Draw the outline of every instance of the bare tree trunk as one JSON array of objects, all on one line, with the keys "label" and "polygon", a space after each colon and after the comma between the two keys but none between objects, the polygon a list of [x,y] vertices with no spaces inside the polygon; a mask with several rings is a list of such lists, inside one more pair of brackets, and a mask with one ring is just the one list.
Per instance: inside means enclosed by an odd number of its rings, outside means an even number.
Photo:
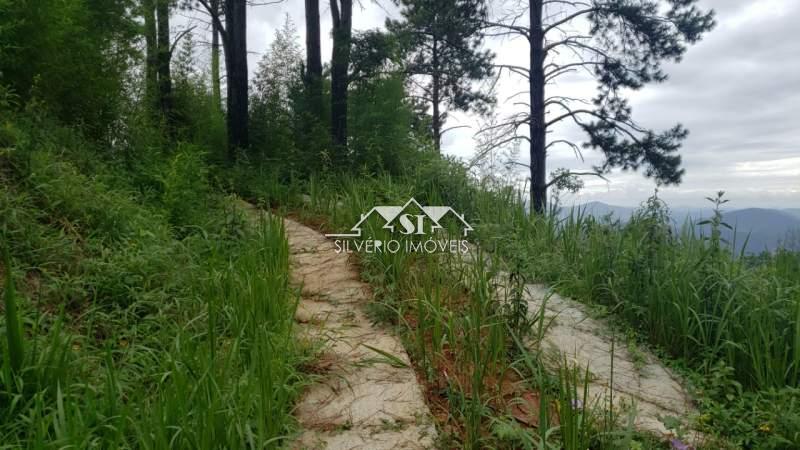
[{"label": "bare tree trunk", "polygon": [[440,104],[440,73],[438,56],[438,40],[434,35],[432,45],[432,105],[433,109],[432,118],[432,122],[434,146],[437,153],[441,153],[441,127]]},{"label": "bare tree trunk", "polygon": [[168,130],[172,131],[172,86],[170,68],[171,50],[170,41],[169,18],[169,0],[156,0],[157,32],[158,87],[159,101],[162,113],[166,122]]},{"label": "bare tree trunk", "polygon": [[160,106],[158,96],[158,60],[157,33],[154,0],[143,0],[142,2],[146,48],[145,71],[145,101],[149,111],[156,111]]},{"label": "bare tree trunk", "polygon": [[[348,83],[348,72],[352,27],[352,0],[331,0],[331,11],[333,22],[333,47],[331,65],[331,108],[332,134],[333,142],[342,158],[346,152],[347,140],[347,105]],[[337,3],[341,1],[341,9]]]},{"label": "bare tree trunk", "polygon": [[[220,65],[220,53],[219,28],[216,21],[212,20],[211,64],[212,100],[216,109],[221,110],[221,88]],[[214,10],[219,11],[219,0],[211,0],[210,5]]]},{"label": "bare tree trunk", "polygon": [[318,120],[322,120],[323,112],[322,83],[322,71],[320,33],[319,0],[305,0],[306,36],[306,87],[311,103],[312,109]]},{"label": "bare tree trunk", "polygon": [[545,96],[544,75],[544,35],[542,25],[543,0],[531,0],[529,9],[530,19],[530,76],[529,80],[530,102],[530,153],[531,193],[533,209],[536,213],[544,213],[547,205],[546,154]]},{"label": "bare tree trunk", "polygon": [[227,77],[227,124],[229,148],[229,157],[230,161],[235,161],[237,149],[246,149],[248,145],[248,81],[246,31],[246,0],[226,0],[225,16],[226,24],[226,39],[224,39]]}]

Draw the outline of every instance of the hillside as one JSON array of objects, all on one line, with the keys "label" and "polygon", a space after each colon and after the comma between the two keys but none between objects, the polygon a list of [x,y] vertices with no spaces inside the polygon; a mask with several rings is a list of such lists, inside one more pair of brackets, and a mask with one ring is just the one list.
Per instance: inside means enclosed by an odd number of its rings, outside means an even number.
[{"label": "hillside", "polygon": [[[635,209],[595,202],[577,210],[551,211],[563,196],[592,188],[597,179],[628,180],[604,199],[644,195],[653,184],[690,194],[718,184],[752,196],[792,197],[797,159],[781,126],[795,117],[779,109],[790,96],[772,100],[754,81],[778,84],[776,53],[797,40],[759,35],[780,23],[793,30],[795,16],[722,0],[725,40],[702,43],[719,17],[700,0],[625,0],[494,2],[479,0],[399,0],[394,2],[195,0],[0,0],[0,449],[353,450],[679,450],[800,449],[800,249],[777,244],[800,225],[800,209],[728,209],[720,191],[711,208],[666,208],[654,196]],[[741,29],[750,43],[769,43],[773,53],[742,47]],[[741,245],[750,234],[742,258],[726,242]],[[708,222],[680,228],[687,216]],[[715,87],[733,85],[737,96]]]}]

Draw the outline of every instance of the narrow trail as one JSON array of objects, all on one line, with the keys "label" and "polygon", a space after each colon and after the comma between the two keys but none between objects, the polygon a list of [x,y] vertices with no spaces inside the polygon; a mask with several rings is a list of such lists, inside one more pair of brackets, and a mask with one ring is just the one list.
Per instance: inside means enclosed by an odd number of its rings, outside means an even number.
[{"label": "narrow trail", "polygon": [[[301,299],[296,316],[302,335],[321,340],[326,343],[320,365],[325,367],[323,377],[303,394],[295,413],[304,431],[292,447],[300,449],[420,449],[433,447],[436,433],[430,413],[406,352],[400,340],[381,327],[372,325],[364,313],[363,307],[371,298],[369,287],[359,280],[359,275],[345,254],[336,254],[334,245],[318,232],[290,219],[283,219],[289,244],[293,284],[302,287]],[[380,353],[398,358],[402,364]]]},{"label": "narrow trail", "polygon": [[[325,345],[318,367],[322,374],[319,380],[308,388],[297,405],[295,414],[303,431],[291,447],[297,449],[433,449],[437,431],[407,354],[400,340],[383,327],[372,325],[363,308],[371,299],[370,287],[360,280],[358,272],[346,254],[336,254],[334,245],[322,233],[285,217],[284,224],[289,245],[292,283],[301,288],[301,299],[295,316],[301,336],[320,341]],[[624,342],[613,345],[610,328],[605,321],[593,318],[580,303],[551,292],[545,285],[530,284],[525,286],[525,297],[530,314],[538,314],[544,303],[544,314],[548,327],[541,343],[548,362],[553,369],[566,357],[571,363],[589,371],[589,401],[606,403],[613,391],[613,403],[620,411],[636,409],[636,429],[665,437],[672,436],[661,420],[668,415],[683,420],[696,413],[691,398],[677,377],[644,347],[632,352]],[[500,293],[504,290],[506,275],[502,274],[494,280]],[[244,208],[254,213],[261,211],[242,201]],[[702,437],[692,433],[689,438],[696,443]],[[470,263],[471,256],[460,263]]]},{"label": "narrow trail", "polygon": [[[569,362],[584,369],[589,366],[589,399],[607,404],[610,394],[615,406],[622,410],[635,408],[637,414],[634,424],[637,429],[668,437],[670,433],[660,419],[664,417],[675,417],[685,422],[688,417],[696,412],[690,396],[681,384],[680,379],[645,348],[629,349],[625,341],[617,339],[612,352],[612,338],[609,325],[602,320],[592,318],[580,303],[551,292],[546,286],[532,284],[525,287],[525,295],[530,313],[538,314],[544,302],[545,321],[550,324],[543,338],[543,344],[550,364],[555,366],[566,357]],[[689,436],[696,441],[700,435]]]},{"label": "narrow trail", "polygon": [[[612,337],[612,328],[605,320],[593,318],[584,305],[575,300],[560,296],[547,286],[539,284],[525,284],[523,294],[531,318],[543,312],[546,328],[541,343],[528,343],[532,347],[537,344],[543,351],[545,364],[554,371],[567,360],[568,364],[579,367],[582,371],[589,370],[588,397],[589,403],[606,407],[611,400],[624,421],[626,412],[635,411],[634,428],[665,438],[673,438],[673,432],[664,426],[663,419],[669,417],[676,418],[685,426],[697,411],[682,379],[668,368],[645,347],[629,348],[626,340]],[[509,291],[509,274],[501,271],[494,280],[499,299],[505,298],[505,293]],[[470,244],[470,251],[458,264],[474,264],[478,248]],[[685,437],[693,443],[700,443],[704,437],[699,433],[690,430]]]}]

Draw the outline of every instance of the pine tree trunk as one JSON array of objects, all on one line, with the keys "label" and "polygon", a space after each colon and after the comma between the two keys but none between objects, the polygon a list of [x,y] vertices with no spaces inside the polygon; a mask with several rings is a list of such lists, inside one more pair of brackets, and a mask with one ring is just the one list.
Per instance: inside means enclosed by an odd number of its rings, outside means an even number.
[{"label": "pine tree trunk", "polygon": [[[212,27],[211,60],[211,66],[212,100],[216,109],[221,111],[221,88],[220,65],[220,53],[219,30],[217,22],[213,20],[211,21]],[[210,5],[215,11],[219,11],[219,5],[218,0],[211,0]]]},{"label": "pine tree trunk", "polygon": [[319,4],[319,0],[305,0],[306,36],[306,87],[311,104],[311,108],[317,119],[321,121],[323,117],[322,74],[320,27]]},{"label": "pine tree trunk", "polygon": [[230,161],[234,161],[238,150],[248,148],[248,81],[246,31],[246,0],[226,0],[225,16],[226,24],[226,33],[225,54],[227,77],[227,111],[228,149]]},{"label": "pine tree trunk", "polygon": [[537,213],[544,213],[547,205],[546,156],[545,98],[544,75],[544,38],[542,26],[542,18],[543,0],[531,0],[529,9],[530,17],[530,121],[530,150],[531,194],[533,205],[533,210]]},{"label": "pine tree trunk", "polygon": [[170,68],[170,61],[171,57],[170,46],[169,13],[169,0],[156,0],[157,32],[157,44],[158,92],[160,108],[167,125],[168,130],[172,131],[172,86]]},{"label": "pine tree trunk", "polygon": [[433,109],[432,118],[433,137],[434,141],[434,147],[437,153],[441,153],[441,131],[440,102],[440,71],[438,55],[438,39],[434,36],[432,43],[432,105]]},{"label": "pine tree trunk", "polygon": [[144,30],[146,47],[145,68],[145,103],[148,107],[148,111],[157,111],[160,107],[158,97],[158,71],[157,38],[155,10],[155,5],[154,0],[143,0],[142,3],[144,23]]},{"label": "pine tree trunk", "polygon": [[[351,20],[352,16],[352,0],[332,0],[331,5],[331,11],[333,22],[333,47],[331,65],[331,111],[332,139],[340,160],[336,162],[341,164],[346,154],[347,140],[347,105],[348,83],[348,72],[352,26]],[[337,3],[342,4],[340,8]]]}]

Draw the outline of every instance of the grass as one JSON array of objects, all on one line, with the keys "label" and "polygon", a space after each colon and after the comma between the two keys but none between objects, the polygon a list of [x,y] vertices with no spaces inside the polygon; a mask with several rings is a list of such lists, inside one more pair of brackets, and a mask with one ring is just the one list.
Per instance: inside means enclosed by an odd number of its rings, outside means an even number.
[{"label": "grass", "polygon": [[192,146],[178,146],[175,153],[150,160],[134,172],[118,170],[111,161],[93,160],[80,149],[81,138],[64,129],[41,133],[15,122],[17,141],[0,152],[0,238],[6,257],[0,273],[4,277],[0,383],[0,448],[280,448],[296,429],[291,409],[307,378],[299,370],[310,352],[293,338],[293,315],[299,296],[288,284],[288,247],[281,221],[271,217],[250,225],[208,182],[204,155]]},{"label": "grass", "polygon": [[[599,448],[615,448],[616,435],[623,433],[614,413],[608,421],[607,406],[593,404],[586,390],[586,378],[559,380],[558,374],[550,374],[544,368],[536,344],[546,329],[541,310],[529,312],[520,292],[527,278],[520,268],[512,272],[512,287],[503,293],[497,292],[496,279],[501,263],[480,252],[465,260],[460,255],[395,252],[372,252],[358,255],[364,278],[372,284],[377,299],[368,308],[373,319],[397,328],[420,379],[424,380],[426,396],[436,419],[439,432],[438,446],[442,448],[513,448],[535,443],[536,448],[586,449],[587,443]],[[310,196],[292,202],[294,214],[326,231],[346,229],[360,219],[360,214],[375,205],[404,203],[411,196],[420,195],[409,186],[381,177],[375,184],[346,178],[339,185],[327,180],[311,179],[308,184]],[[364,224],[366,236],[386,241],[392,237],[379,221],[369,219]],[[561,404],[587,403],[581,415],[559,424]],[[279,190],[273,184],[250,192],[269,205],[268,195]],[[629,430],[630,441],[654,443],[650,440]],[[402,243],[426,240],[415,236],[401,237]],[[564,374],[573,369],[565,365]],[[262,180],[266,185],[277,181]],[[375,189],[380,182],[384,189]],[[460,232],[454,228],[446,233]]]},{"label": "grass", "polygon": [[[305,219],[331,231],[348,229],[363,211],[380,204],[401,204],[412,196],[423,204],[445,204],[465,213],[482,248],[502,258],[520,279],[550,283],[563,294],[602,308],[626,330],[633,330],[626,343],[637,351],[640,341],[671,360],[671,364],[690,378],[702,413],[693,426],[721,439],[717,445],[751,448],[789,448],[800,445],[800,414],[794,414],[800,377],[800,255],[784,250],[755,257],[734,253],[720,238],[721,221],[707,223],[702,234],[693,223],[678,227],[669,221],[665,205],[655,196],[626,224],[595,218],[575,209],[564,217],[527,215],[518,192],[499,184],[477,183],[456,166],[445,162],[419,165],[406,177],[343,178],[313,179],[307,183],[310,201],[289,200]],[[467,352],[480,340],[468,330],[481,328],[481,351],[496,352],[488,342],[497,312],[483,310],[477,317],[465,303],[448,307],[448,298],[457,295],[440,286],[453,284],[461,275],[430,281],[440,267],[407,255],[383,255],[364,258],[364,264],[383,301],[372,309],[382,318],[410,328],[409,350],[427,377],[440,371],[434,360],[447,352],[447,341],[452,340],[475,361],[491,365],[496,359],[480,352]],[[476,417],[488,411],[483,391],[475,402],[460,400],[473,386],[466,379],[448,403],[459,405],[453,417],[459,416],[465,441],[472,446],[477,439]],[[489,377],[490,368],[481,365],[478,372],[465,371],[470,375]],[[523,313],[511,314],[497,320],[509,325]],[[456,327],[464,332],[457,342],[448,332]],[[425,267],[424,274],[408,275],[416,267]],[[479,286],[460,286],[469,292],[480,292]],[[425,285],[438,286],[419,292]]]},{"label": "grass", "polygon": [[[631,418],[585,399],[586,368],[564,365],[555,373],[545,370],[535,343],[545,330],[541,311],[528,311],[519,288],[530,282],[544,282],[585,303],[599,306],[633,333],[625,343],[633,350],[645,344],[666,356],[690,378],[701,410],[694,426],[734,448],[791,448],[800,446],[800,274],[800,255],[786,250],[754,257],[732,253],[721,239],[719,214],[701,235],[692,224],[679,228],[668,222],[664,206],[655,196],[625,225],[573,211],[565,217],[527,215],[520,193],[500,183],[474,180],[461,165],[427,158],[403,176],[321,176],[302,179],[246,164],[224,169],[212,168],[200,148],[182,143],[167,155],[143,151],[122,161],[95,157],[104,154],[73,131],[21,118],[6,122],[0,158],[0,236],[8,257],[3,264],[3,365],[0,376],[0,442],[11,447],[143,447],[147,448],[278,447],[294,432],[291,407],[306,379],[299,370],[309,353],[291,338],[296,294],[287,286],[288,252],[281,224],[272,218],[254,226],[228,206],[223,190],[236,191],[268,208],[284,208],[324,230],[342,232],[373,206],[405,203],[412,196],[422,204],[453,206],[475,227],[473,238],[490,259],[478,256],[473,264],[426,254],[378,253],[360,258],[365,278],[372,283],[378,300],[370,308],[373,318],[398,327],[436,415],[442,447],[559,448],[633,448],[660,445],[633,432]],[[496,292],[492,280],[500,267],[510,274],[509,290]],[[387,232],[372,222],[368,233],[378,237]]]}]

